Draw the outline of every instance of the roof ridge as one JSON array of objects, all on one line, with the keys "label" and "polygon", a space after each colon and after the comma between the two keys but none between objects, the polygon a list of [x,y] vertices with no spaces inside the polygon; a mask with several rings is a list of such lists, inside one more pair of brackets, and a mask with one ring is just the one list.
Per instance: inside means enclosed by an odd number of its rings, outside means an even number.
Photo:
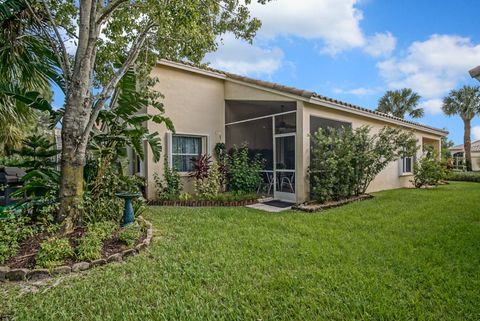
[{"label": "roof ridge", "polygon": [[358,110],[370,113],[381,117],[390,119],[411,125],[418,126],[448,134],[448,130],[441,129],[420,123],[408,120],[371,109],[332,98],[319,94],[313,91],[306,90],[273,82],[261,80],[228,72],[210,67],[208,64],[197,64],[186,61],[175,61],[164,59],[162,59],[163,61],[176,63],[206,71],[224,75],[228,78],[257,85],[263,87],[284,92],[307,98],[316,98]]}]

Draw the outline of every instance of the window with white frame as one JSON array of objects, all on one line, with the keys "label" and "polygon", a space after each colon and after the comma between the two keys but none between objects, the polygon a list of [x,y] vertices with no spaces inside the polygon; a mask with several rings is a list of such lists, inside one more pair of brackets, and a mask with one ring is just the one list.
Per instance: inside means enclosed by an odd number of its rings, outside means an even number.
[{"label": "window with white frame", "polygon": [[171,154],[172,166],[180,172],[189,172],[193,170],[193,165],[192,158],[195,158],[199,156],[203,153],[205,137],[201,136],[189,135],[178,135],[174,134],[176,135],[172,135],[172,141]]},{"label": "window with white frame", "polygon": [[400,159],[401,163],[401,173],[402,175],[406,174],[410,174],[413,173],[413,157],[404,157]]}]

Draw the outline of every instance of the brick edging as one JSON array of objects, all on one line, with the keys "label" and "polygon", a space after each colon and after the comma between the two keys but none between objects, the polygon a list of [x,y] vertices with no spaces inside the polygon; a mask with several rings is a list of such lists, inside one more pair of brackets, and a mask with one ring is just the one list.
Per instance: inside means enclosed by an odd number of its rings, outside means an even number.
[{"label": "brick edging", "polygon": [[114,262],[121,262],[129,257],[137,254],[150,245],[153,234],[153,225],[142,217],[137,218],[147,227],[146,238],[140,243],[133,248],[127,249],[113,254],[107,257],[87,262],[85,261],[75,263],[70,266],[66,265],[57,267],[51,270],[45,269],[28,269],[20,268],[12,269],[7,266],[0,266],[0,282],[5,281],[35,281],[59,275],[79,272],[91,269],[92,268]]},{"label": "brick edging", "polygon": [[148,201],[148,205],[161,206],[166,206],[189,207],[241,207],[258,203],[257,198],[252,200],[234,201],[209,201],[197,200],[183,201],[153,200]]}]

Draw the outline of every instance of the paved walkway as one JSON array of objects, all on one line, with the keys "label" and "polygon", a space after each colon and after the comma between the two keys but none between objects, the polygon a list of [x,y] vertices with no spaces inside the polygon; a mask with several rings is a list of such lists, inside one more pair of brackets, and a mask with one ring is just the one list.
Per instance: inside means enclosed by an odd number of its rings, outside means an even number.
[{"label": "paved walkway", "polygon": [[265,211],[268,212],[280,212],[284,211],[289,210],[291,209],[291,205],[290,207],[278,207],[269,205],[262,203],[256,203],[258,204],[247,205],[246,207],[252,208]]}]

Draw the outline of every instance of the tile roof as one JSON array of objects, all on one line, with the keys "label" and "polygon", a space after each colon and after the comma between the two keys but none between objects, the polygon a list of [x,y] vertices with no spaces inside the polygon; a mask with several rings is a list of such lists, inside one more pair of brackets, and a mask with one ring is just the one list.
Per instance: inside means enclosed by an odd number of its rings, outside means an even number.
[{"label": "tile roof", "polygon": [[175,62],[166,60],[167,62],[171,62],[207,71],[223,75],[231,79],[282,92],[306,98],[314,98],[333,103],[352,109],[366,112],[371,114],[403,123],[420,127],[448,134],[448,131],[408,120],[400,118],[384,113],[380,112],[356,105],[321,95],[315,92],[296,88],[279,84],[277,83],[265,81],[243,76],[220,70],[212,68],[204,64],[203,65],[199,65],[183,61],[175,61]]},{"label": "tile roof", "polygon": [[[476,141],[471,142],[471,152],[480,152],[480,140],[476,140]],[[464,145],[462,144],[449,148],[451,149],[449,150],[462,150],[464,149]]]}]

